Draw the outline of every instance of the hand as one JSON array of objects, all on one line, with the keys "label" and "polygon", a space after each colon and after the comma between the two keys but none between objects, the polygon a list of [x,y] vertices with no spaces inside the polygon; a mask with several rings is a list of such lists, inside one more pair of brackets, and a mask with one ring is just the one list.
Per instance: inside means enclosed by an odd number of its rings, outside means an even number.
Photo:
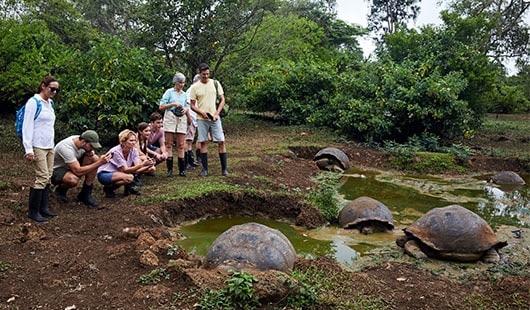
[{"label": "hand", "polygon": [[103,163],[108,163],[112,157],[112,153],[108,153],[106,154],[100,158],[100,161]]},{"label": "hand", "polygon": [[35,157],[33,153],[29,153],[24,156],[26,160],[31,161],[29,162],[35,161]]}]

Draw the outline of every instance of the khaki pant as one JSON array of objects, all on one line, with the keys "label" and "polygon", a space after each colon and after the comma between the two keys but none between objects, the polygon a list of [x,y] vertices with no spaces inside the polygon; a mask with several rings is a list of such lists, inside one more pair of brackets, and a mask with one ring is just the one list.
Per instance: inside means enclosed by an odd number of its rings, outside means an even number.
[{"label": "khaki pant", "polygon": [[33,147],[35,148],[33,149],[35,158],[34,164],[35,174],[35,178],[34,189],[44,189],[48,183],[50,184],[53,171],[54,157],[54,149],[42,149]]}]

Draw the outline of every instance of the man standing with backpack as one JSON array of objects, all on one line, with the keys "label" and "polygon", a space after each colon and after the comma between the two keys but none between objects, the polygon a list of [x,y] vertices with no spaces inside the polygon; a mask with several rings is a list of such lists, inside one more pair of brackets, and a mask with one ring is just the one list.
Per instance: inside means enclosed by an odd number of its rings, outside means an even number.
[{"label": "man standing with backpack", "polygon": [[[191,108],[197,113],[198,137],[201,147],[200,155],[203,168],[199,176],[208,176],[208,155],[207,151],[208,139],[208,133],[211,132],[213,142],[218,144],[218,150],[221,166],[222,176],[228,176],[227,163],[227,157],[224,134],[221,121],[219,115],[223,109],[225,103],[225,99],[223,89],[219,82],[209,78],[210,71],[208,64],[202,63],[199,66],[199,71],[200,81],[192,85],[190,89],[190,94]],[[218,106],[216,103],[219,97]]]}]

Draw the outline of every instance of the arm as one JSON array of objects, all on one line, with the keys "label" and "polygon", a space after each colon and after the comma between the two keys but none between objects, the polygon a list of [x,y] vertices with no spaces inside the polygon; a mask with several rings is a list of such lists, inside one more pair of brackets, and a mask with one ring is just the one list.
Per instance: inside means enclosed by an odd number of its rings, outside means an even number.
[{"label": "arm", "polygon": [[30,98],[26,103],[24,114],[24,119],[22,127],[22,140],[25,151],[25,156],[28,160],[32,161],[34,160],[33,147],[32,143],[34,131],[34,124],[35,120],[34,119],[37,109],[37,105],[35,99]]},{"label": "arm", "polygon": [[[90,164],[85,166],[80,166],[79,161],[75,161],[71,163],[67,163],[67,165],[71,172],[75,174],[76,176],[80,177],[85,175],[92,171],[97,169],[100,166],[108,162],[112,156],[112,154],[108,153],[99,158],[94,162]],[[91,151],[92,155],[89,154],[88,156],[94,156],[98,157],[92,152]]]}]

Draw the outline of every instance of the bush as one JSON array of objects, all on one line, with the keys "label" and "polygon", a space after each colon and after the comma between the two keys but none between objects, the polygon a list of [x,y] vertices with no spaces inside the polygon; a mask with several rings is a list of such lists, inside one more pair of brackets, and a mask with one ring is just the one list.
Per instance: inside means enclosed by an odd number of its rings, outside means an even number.
[{"label": "bush", "polygon": [[64,136],[74,133],[78,133],[86,129],[94,129],[100,133],[101,138],[104,142],[115,141],[118,133],[125,128],[134,129],[140,121],[148,121],[148,116],[153,112],[158,110],[159,101],[166,87],[171,87],[172,74],[150,53],[144,50],[136,48],[128,48],[120,39],[109,37],[103,37],[100,42],[93,42],[93,47],[87,52],[74,51],[62,60],[58,73],[63,91],[56,109],[59,120],[68,124],[67,132],[60,134]]}]

